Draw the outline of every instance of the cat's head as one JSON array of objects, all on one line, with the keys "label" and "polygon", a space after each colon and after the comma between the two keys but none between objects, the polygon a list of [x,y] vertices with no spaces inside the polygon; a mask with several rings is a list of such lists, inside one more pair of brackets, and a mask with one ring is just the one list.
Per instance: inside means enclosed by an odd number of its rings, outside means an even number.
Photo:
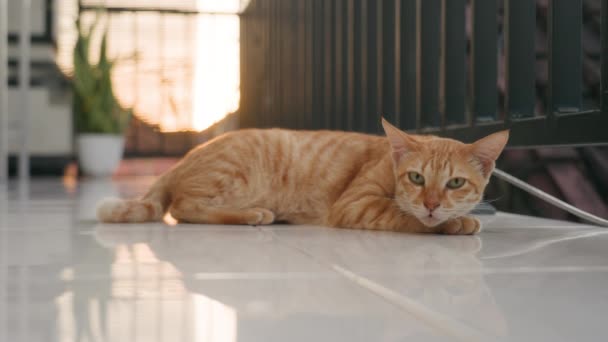
[{"label": "cat's head", "polygon": [[382,123],[392,149],[392,157],[396,179],[395,198],[399,206],[405,211],[415,216],[426,226],[435,226],[449,219],[465,215],[474,208],[481,199],[498,157],[507,143],[509,132],[503,131],[492,134],[471,144],[465,144],[456,140],[427,136],[416,136],[405,133],[383,119]]}]

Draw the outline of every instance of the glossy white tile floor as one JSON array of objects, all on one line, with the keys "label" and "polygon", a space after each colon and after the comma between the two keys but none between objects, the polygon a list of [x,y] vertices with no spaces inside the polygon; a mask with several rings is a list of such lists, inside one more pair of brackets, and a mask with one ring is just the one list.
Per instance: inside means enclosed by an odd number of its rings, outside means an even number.
[{"label": "glossy white tile floor", "polygon": [[14,184],[0,190],[0,341],[126,341],[130,342],[169,341],[231,342],[306,341],[607,341],[608,333],[608,229],[502,214],[486,219],[485,231],[473,237],[425,236],[301,226],[247,227],[149,224],[143,225],[99,225],[93,220],[95,201],[110,194],[128,196],[142,192],[149,178],[116,183],[89,181],[67,189],[58,181],[36,181],[21,190]]}]

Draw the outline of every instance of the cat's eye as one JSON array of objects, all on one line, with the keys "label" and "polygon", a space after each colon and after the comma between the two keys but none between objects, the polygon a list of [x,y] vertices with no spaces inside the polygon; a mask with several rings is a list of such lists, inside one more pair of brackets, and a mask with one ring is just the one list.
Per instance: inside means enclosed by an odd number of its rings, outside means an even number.
[{"label": "cat's eye", "polygon": [[420,174],[416,172],[409,172],[408,174],[409,180],[413,183],[417,185],[424,185],[425,181],[424,177]]},{"label": "cat's eye", "polygon": [[450,189],[457,189],[461,187],[465,184],[465,179],[463,178],[457,177],[455,178],[451,178],[453,179],[449,180],[446,186]]}]

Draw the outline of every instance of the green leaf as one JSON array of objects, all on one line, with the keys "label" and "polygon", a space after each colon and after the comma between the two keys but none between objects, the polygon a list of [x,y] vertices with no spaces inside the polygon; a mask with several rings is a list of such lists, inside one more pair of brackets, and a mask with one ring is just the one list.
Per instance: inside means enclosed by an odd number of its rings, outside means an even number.
[{"label": "green leaf", "polygon": [[75,127],[79,132],[120,134],[128,127],[133,110],[123,108],[114,95],[112,77],[112,72],[114,64],[107,55],[108,46],[107,41],[108,32],[106,27],[101,39],[99,53],[96,64],[92,63],[90,54],[91,42],[91,37],[100,21],[100,17],[103,12],[98,12],[93,24],[86,29],[83,29],[80,20],[76,21],[79,36],[74,48],[73,56],[74,68],[72,82],[74,91],[73,110]]}]

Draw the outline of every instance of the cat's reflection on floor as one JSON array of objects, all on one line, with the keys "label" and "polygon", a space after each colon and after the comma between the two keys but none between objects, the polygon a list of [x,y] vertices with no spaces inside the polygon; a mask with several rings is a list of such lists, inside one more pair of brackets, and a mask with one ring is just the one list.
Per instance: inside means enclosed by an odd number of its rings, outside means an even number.
[{"label": "cat's reflection on floor", "polygon": [[[477,254],[481,247],[481,240],[477,237],[436,237],[321,228],[311,234],[311,229],[289,228],[279,234],[275,228],[229,227],[201,227],[185,225],[169,228],[161,223],[153,226],[99,225],[95,229],[95,238],[100,245],[121,253],[131,253],[132,263],[146,263],[169,264],[156,277],[181,281],[185,291],[203,295],[236,310],[240,320],[251,318],[266,320],[313,319],[321,317],[327,323],[339,318],[354,321],[368,317],[368,323],[379,328],[374,333],[382,332],[387,340],[394,341],[423,334],[426,330],[413,312],[411,320],[405,320],[395,327],[387,327],[371,302],[379,300],[373,295],[353,301],[353,292],[366,293],[363,289],[345,279],[326,265],[337,264],[383,286],[443,316],[448,317],[485,335],[497,337],[506,335],[506,322],[484,279]],[[145,262],[135,255],[138,248],[148,250]],[[365,313],[364,317],[351,317],[355,312]],[[120,274],[114,274],[114,282],[119,281]]]},{"label": "cat's reflection on floor", "polygon": [[492,336],[504,336],[507,330],[506,321],[491,292],[484,279],[483,266],[478,256],[483,243],[479,236],[458,237],[400,233],[330,229],[320,227],[313,235],[310,229],[291,228],[284,231],[277,229],[263,228],[297,249],[305,251],[320,262],[327,265],[336,264],[387,288],[439,314],[450,316],[483,332]]}]

